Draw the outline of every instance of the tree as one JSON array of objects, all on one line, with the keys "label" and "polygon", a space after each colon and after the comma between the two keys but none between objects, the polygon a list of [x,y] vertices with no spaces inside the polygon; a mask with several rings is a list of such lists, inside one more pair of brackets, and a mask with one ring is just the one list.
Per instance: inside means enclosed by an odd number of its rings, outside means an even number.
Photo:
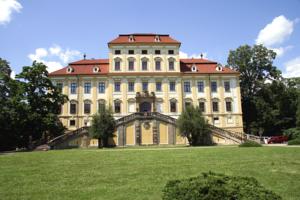
[{"label": "tree", "polygon": [[300,95],[297,96],[299,96],[297,100],[299,101],[297,101],[297,105],[296,120],[296,125],[299,130],[300,128]]},{"label": "tree", "polygon": [[10,76],[12,70],[11,69],[9,65],[9,64],[10,63],[5,60],[1,58],[0,59],[0,79],[3,75]]},{"label": "tree", "polygon": [[245,132],[250,133],[257,129],[263,121],[257,120],[257,112],[264,112],[264,110],[260,110],[257,106],[258,104],[266,108],[265,102],[257,99],[259,91],[263,89],[267,81],[281,80],[281,72],[272,64],[277,54],[273,51],[268,49],[262,45],[255,45],[252,47],[248,45],[243,45],[245,46],[241,46],[235,50],[230,50],[227,62],[229,66],[241,73],[240,78],[240,82],[242,101],[243,117],[245,125]]},{"label": "tree", "polygon": [[99,112],[99,113],[94,114],[92,120],[92,124],[89,130],[91,137],[98,139],[98,148],[100,148],[102,146],[107,147],[109,146],[108,142],[109,138],[113,137],[114,136],[113,133],[116,127],[116,124],[110,108],[109,109],[105,108],[104,110]]},{"label": "tree", "polygon": [[[24,131],[25,137],[28,142],[33,141],[45,140],[49,137],[54,137],[63,133],[64,128],[58,118],[58,114],[60,113],[61,107],[67,100],[67,96],[62,94],[59,88],[53,85],[52,81],[48,78],[48,74],[47,67],[43,63],[39,63],[34,60],[32,66],[24,66],[22,72],[16,76],[21,82],[22,87],[24,92],[24,97],[25,101],[28,106],[28,109],[26,126],[23,131]],[[29,143],[26,145],[30,145]]]},{"label": "tree", "polygon": [[181,114],[178,119],[177,122],[177,127],[179,128],[180,132],[180,133],[183,137],[187,137],[188,141],[189,141],[190,145],[194,146],[199,145],[209,145],[212,143],[211,136],[211,132],[208,126],[208,123],[204,118],[199,107],[188,106]]},{"label": "tree", "polygon": [[50,137],[54,137],[63,133],[64,128],[57,115],[59,114],[61,106],[67,99],[67,96],[61,94],[59,88],[55,87],[48,77],[48,73],[44,64],[34,62],[32,66],[28,66],[24,67],[22,72],[18,75],[16,80],[10,78],[10,67],[5,64],[9,63],[0,59],[1,63],[5,63],[1,67],[0,74],[2,75],[0,87],[0,150],[11,150],[20,147],[31,148],[32,143],[45,142]]}]

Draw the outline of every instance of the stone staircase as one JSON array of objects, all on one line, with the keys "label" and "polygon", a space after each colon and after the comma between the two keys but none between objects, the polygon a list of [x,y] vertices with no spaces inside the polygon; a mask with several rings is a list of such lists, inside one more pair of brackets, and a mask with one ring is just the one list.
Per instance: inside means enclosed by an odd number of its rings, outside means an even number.
[{"label": "stone staircase", "polygon": [[49,145],[51,149],[52,149],[59,146],[64,143],[73,139],[80,137],[84,135],[88,135],[88,128],[90,127],[85,126],[83,127],[82,127],[72,131],[69,131],[64,134],[54,138],[47,143],[48,147]]},{"label": "stone staircase", "polygon": [[[135,120],[147,120],[156,119],[174,125],[176,125],[176,119],[171,117],[167,115],[162,114],[158,112],[151,112],[147,113],[143,112],[137,112],[123,117],[116,120],[116,125],[117,127],[121,125],[123,125]],[[229,140],[233,143],[239,144],[247,140],[250,140],[258,142],[261,140],[258,136],[248,135],[243,133],[239,133],[230,131],[217,127],[213,125],[209,125],[209,127],[212,132],[212,134],[218,137],[224,138],[225,140]],[[51,140],[47,143],[52,148],[78,137],[80,137],[84,135],[88,135],[88,128],[90,127],[85,126],[73,131],[66,132],[66,133]]]}]

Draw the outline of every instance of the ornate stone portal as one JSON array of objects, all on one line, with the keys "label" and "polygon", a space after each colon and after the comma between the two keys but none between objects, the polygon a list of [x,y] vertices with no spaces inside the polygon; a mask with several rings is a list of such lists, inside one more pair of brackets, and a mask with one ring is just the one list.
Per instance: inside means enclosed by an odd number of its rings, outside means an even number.
[{"label": "ornate stone portal", "polygon": [[136,111],[139,112],[155,112],[156,110],[155,101],[156,97],[154,92],[149,93],[148,91],[145,91],[141,92],[137,92],[136,95]]}]

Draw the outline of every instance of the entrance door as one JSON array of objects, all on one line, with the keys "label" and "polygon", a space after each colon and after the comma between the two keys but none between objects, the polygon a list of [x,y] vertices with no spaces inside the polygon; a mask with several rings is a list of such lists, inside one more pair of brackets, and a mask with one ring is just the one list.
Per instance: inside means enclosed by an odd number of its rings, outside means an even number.
[{"label": "entrance door", "polygon": [[151,112],[151,103],[147,102],[144,102],[140,104],[140,112]]}]

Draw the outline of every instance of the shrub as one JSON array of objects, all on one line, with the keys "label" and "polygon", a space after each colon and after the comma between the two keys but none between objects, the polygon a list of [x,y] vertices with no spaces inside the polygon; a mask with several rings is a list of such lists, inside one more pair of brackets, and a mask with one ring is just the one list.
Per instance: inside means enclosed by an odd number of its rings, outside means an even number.
[{"label": "shrub", "polygon": [[300,138],[300,129],[298,128],[291,128],[286,130],[283,132],[283,136],[284,135],[288,137],[288,140],[292,140],[298,138]]},{"label": "shrub", "polygon": [[238,146],[240,147],[262,147],[262,145],[254,141],[246,140],[248,141],[246,141],[243,143]]},{"label": "shrub", "polygon": [[300,138],[298,138],[288,141],[288,145],[300,145]]},{"label": "shrub", "polygon": [[194,199],[217,200],[221,199],[226,200],[238,199],[257,200],[270,200],[268,199],[277,200],[282,199],[280,196],[271,191],[266,189],[261,185],[258,182],[255,178],[251,177],[238,177],[232,176],[232,177],[221,174],[218,174],[212,172],[204,173],[200,176],[188,179],[180,180],[174,180],[168,182],[163,190],[162,200],[189,200]]}]

